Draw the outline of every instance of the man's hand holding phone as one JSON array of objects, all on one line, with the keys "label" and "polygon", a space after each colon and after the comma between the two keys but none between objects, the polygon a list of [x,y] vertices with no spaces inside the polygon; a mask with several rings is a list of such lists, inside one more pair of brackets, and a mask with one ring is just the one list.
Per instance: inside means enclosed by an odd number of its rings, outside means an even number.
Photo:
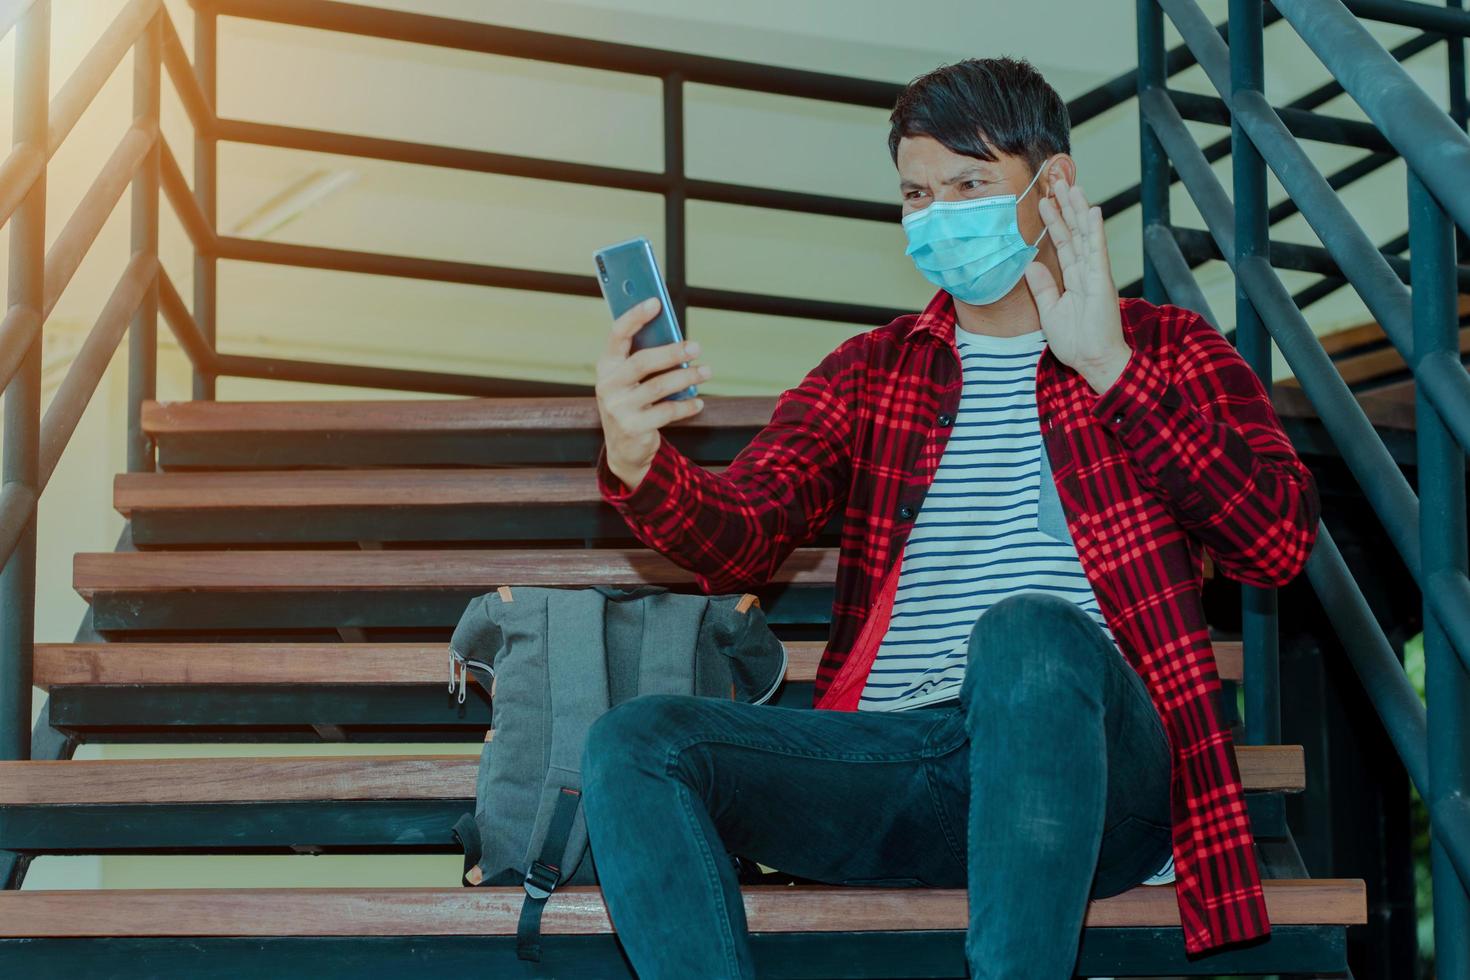
[{"label": "man's hand holding phone", "polygon": [[637,487],[646,475],[660,443],[659,430],[666,424],[698,414],[703,408],[702,398],[662,401],[666,397],[710,378],[710,368],[693,362],[699,353],[699,343],[691,341],[646,348],[635,352],[631,350],[633,336],[659,313],[659,299],[653,297],[631,308],[615,320],[605,354],[597,362],[596,397],[605,438],[608,467],[631,491]]}]

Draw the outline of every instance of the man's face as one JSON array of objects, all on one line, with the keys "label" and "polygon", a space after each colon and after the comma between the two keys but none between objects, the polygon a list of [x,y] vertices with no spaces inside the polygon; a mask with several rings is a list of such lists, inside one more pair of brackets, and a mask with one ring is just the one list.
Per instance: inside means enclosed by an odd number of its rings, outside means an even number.
[{"label": "man's face", "polygon": [[[935,201],[955,201],[1010,194],[1021,195],[1035,176],[1035,170],[1025,158],[997,152],[995,163],[953,152],[931,136],[903,137],[898,144],[896,164],[898,170],[903,216],[922,210]],[[1018,229],[1027,242],[1034,242],[1041,233],[1043,225],[1037,204],[1048,191],[1050,180],[1045,172],[1018,206]],[[1049,248],[1049,242],[1043,241],[1043,248]]]}]

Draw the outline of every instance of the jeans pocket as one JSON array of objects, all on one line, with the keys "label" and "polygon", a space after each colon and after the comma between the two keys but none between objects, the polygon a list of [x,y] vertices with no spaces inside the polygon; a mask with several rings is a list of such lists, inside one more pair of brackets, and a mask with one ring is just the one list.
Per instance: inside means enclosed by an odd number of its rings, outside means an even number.
[{"label": "jeans pocket", "polygon": [[1066,521],[1045,443],[1043,442],[1040,449],[1040,470],[1038,492],[1037,529],[1042,533],[1056,540],[1071,543],[1072,539]]}]

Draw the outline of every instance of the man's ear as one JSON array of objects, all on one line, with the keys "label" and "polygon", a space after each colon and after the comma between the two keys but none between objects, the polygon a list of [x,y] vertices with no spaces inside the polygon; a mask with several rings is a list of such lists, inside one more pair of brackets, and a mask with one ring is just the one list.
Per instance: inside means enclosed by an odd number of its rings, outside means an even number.
[{"label": "man's ear", "polygon": [[1060,153],[1055,155],[1045,164],[1041,182],[1044,186],[1044,196],[1051,196],[1053,186],[1057,180],[1064,180],[1069,187],[1076,183],[1076,162],[1069,154]]}]

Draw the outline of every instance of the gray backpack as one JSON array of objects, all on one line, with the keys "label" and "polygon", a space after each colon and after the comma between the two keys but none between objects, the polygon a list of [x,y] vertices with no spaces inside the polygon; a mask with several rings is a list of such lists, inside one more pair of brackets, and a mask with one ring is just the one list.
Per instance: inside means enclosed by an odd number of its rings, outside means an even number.
[{"label": "gray backpack", "polygon": [[786,672],[786,649],[770,630],[754,596],[680,595],[655,586],[635,590],[504,587],[470,602],[450,641],[450,688],[463,703],[469,673],[492,695],[492,725],[480,757],[475,812],[458,820],[453,833],[465,853],[465,885],[524,885],[525,892],[516,946],[521,959],[540,960],[539,925],[545,902],[557,885],[597,883],[580,806],[580,763],[590,725],[609,708],[640,694],[661,693],[700,695],[760,703],[770,699]]}]

